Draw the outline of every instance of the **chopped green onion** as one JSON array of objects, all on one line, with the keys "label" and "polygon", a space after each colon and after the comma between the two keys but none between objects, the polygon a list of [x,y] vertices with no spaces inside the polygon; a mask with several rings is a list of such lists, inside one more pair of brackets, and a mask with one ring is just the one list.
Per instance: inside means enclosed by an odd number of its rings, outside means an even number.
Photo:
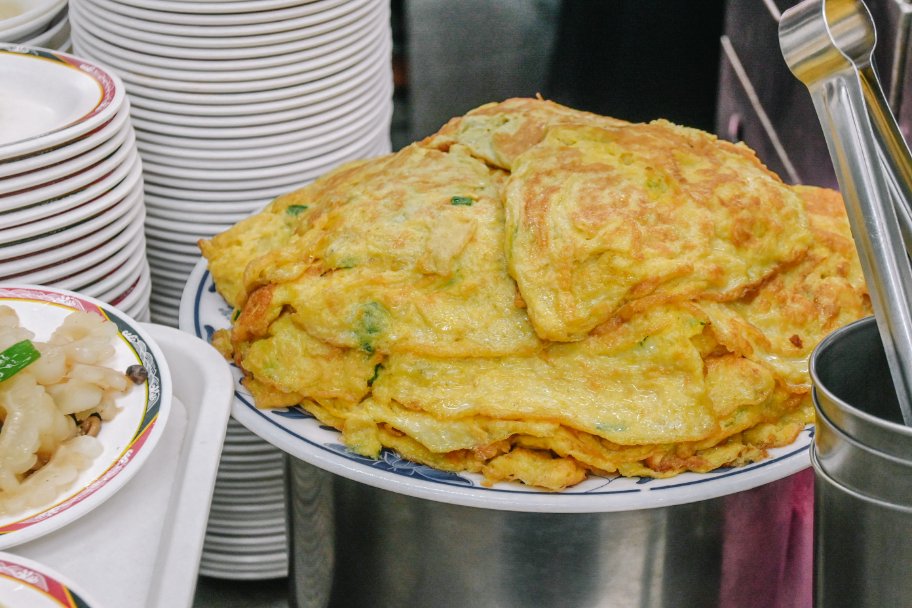
[{"label": "chopped green onion", "polygon": [[459,206],[471,206],[475,202],[473,198],[469,197],[461,196],[453,196],[451,199],[451,204]]},{"label": "chopped green onion", "polygon": [[298,216],[309,208],[307,205],[291,205],[286,208],[286,214],[293,216]]},{"label": "chopped green onion", "polygon": [[0,353],[0,382],[5,381],[29,365],[40,357],[40,353],[29,340],[24,340],[14,344],[1,352]]},{"label": "chopped green onion", "polygon": [[383,365],[381,363],[377,363],[374,368],[372,377],[367,382],[368,387],[372,386],[379,376],[380,369],[383,369]]}]

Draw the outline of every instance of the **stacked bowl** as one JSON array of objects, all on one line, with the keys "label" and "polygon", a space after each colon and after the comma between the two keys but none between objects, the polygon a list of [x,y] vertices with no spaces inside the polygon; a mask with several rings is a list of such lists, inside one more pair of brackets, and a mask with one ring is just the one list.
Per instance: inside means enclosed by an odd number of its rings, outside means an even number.
[{"label": "stacked bowl", "polygon": [[71,49],[70,30],[67,7],[67,0],[8,0],[0,5],[0,41],[56,50],[67,51]]},{"label": "stacked bowl", "polygon": [[275,197],[304,185],[342,162],[387,153],[392,109],[391,38],[388,3],[375,0],[262,0],[256,1],[72,0],[70,10],[77,52],[112,66],[125,81],[132,106],[131,113],[144,166],[148,247],[153,280],[152,319],[176,327],[182,288],[199,255],[197,239],[214,235],[259,209]]},{"label": "stacked bowl", "polygon": [[145,251],[142,171],[123,82],[114,74],[96,64],[66,54],[13,45],[0,45],[0,81],[3,92],[0,115],[0,281],[39,284],[75,291],[113,305],[135,319],[148,320],[151,280]]}]

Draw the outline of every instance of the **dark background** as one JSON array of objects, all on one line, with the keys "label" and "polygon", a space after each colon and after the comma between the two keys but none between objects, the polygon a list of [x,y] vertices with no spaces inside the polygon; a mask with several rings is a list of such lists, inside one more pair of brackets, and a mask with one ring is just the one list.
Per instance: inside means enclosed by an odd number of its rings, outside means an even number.
[{"label": "dark background", "polygon": [[[463,81],[451,99],[426,101],[429,82],[448,82],[443,72],[437,79],[419,70],[429,70],[428,61],[409,55],[427,52],[466,54],[464,65],[477,60],[461,43],[467,35],[490,40],[491,47],[477,51],[481,54],[513,43],[523,60],[542,52],[528,26],[522,39],[502,39],[504,11],[493,11],[489,22],[482,16],[468,28],[452,18],[455,10],[471,11],[473,4],[456,0],[440,9],[440,23],[429,23],[435,16],[426,0],[392,0],[396,86],[396,111],[393,140],[395,149],[432,132],[446,120],[489,101],[497,101],[508,96],[529,96],[538,93],[549,99],[577,108],[632,121],[646,121],[661,117],[677,123],[714,131],[719,78],[720,44],[725,12],[725,0],[523,0],[515,11],[538,12],[541,23],[541,46],[547,49],[545,67],[509,63],[504,70],[534,70],[533,87],[516,84],[512,90],[499,79],[481,74],[468,91]],[[437,44],[428,50],[427,28],[435,28]],[[417,82],[422,97],[412,96],[410,85]],[[422,30],[421,45],[410,28]],[[449,66],[452,74],[461,75],[457,67]],[[477,31],[487,27],[491,33]]]},{"label": "dark background", "polygon": [[555,51],[546,90],[546,97],[573,107],[637,122],[663,117],[678,123],[709,130],[714,126],[720,55],[719,39],[722,32],[724,4],[721,0],[678,1],[670,0],[628,0],[622,1],[570,0],[562,3]]}]

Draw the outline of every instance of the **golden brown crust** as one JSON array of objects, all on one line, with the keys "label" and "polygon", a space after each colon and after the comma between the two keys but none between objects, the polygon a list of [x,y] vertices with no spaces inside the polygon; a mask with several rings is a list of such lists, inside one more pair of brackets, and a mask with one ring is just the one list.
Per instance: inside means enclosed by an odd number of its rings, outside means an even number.
[{"label": "golden brown crust", "polygon": [[506,192],[506,216],[510,270],[518,284],[535,329],[542,338],[552,340],[578,340],[626,306],[637,308],[636,300],[650,298],[645,307],[698,296],[726,300],[735,299],[778,269],[802,256],[811,237],[799,197],[742,148],[701,132],[660,121],[644,125],[622,125],[610,128],[572,125],[552,126],[544,140],[517,159]]},{"label": "golden brown crust", "polygon": [[374,458],[385,448],[442,470],[480,473],[490,482],[512,480],[556,491],[579,482],[590,473],[662,477],[747,463],[764,457],[767,449],[791,442],[812,417],[806,357],[827,332],[870,313],[870,305],[839,193],[819,188],[786,186],[745,147],[663,121],[640,125],[581,112],[542,99],[512,99],[484,106],[450,121],[436,134],[393,155],[345,165],[296,192],[279,197],[261,213],[200,244],[221,294],[240,310],[227,346],[260,408],[299,404],[339,431],[350,450]]}]

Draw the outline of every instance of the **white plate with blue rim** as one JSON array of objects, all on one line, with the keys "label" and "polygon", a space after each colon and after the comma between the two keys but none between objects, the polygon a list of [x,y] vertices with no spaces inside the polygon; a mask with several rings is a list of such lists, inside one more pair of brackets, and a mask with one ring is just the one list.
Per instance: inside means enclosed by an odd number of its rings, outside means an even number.
[{"label": "white plate with blue rim", "polygon": [[98,315],[116,324],[118,335],[114,343],[115,355],[103,364],[117,370],[136,364],[144,366],[149,374],[147,379],[116,400],[119,410],[113,418],[103,424],[98,435],[103,451],[86,470],[81,472],[75,482],[49,502],[20,513],[0,516],[0,549],[5,549],[43,536],[76,520],[105,502],[129,481],[145,463],[161,437],[171,408],[172,388],[170,374],[166,361],[159,347],[138,322],[117,309],[87,296],[56,288],[21,284],[0,284],[0,304],[13,308],[18,315],[20,324],[34,333],[36,340],[45,341],[68,315],[77,310]]},{"label": "white plate with blue rim", "polygon": [[[338,475],[379,488],[414,497],[473,507],[513,511],[562,513],[609,512],[664,507],[714,498],[746,490],[784,478],[810,467],[809,446],[813,439],[814,426],[808,425],[791,445],[770,450],[766,459],[741,467],[720,469],[707,473],[684,473],[668,479],[590,475],[585,481],[561,492],[542,491],[516,482],[501,482],[485,487],[481,474],[453,473],[408,461],[392,450],[384,449],[377,460],[353,453],[343,445],[338,431],[324,425],[300,407],[259,409],[241,382],[242,372],[232,365],[235,382],[235,397],[231,416],[251,431],[292,456]],[[182,298],[179,321],[181,329],[209,341],[216,330],[229,327],[232,309],[217,292],[205,260],[201,258],[189,278]]]}]

